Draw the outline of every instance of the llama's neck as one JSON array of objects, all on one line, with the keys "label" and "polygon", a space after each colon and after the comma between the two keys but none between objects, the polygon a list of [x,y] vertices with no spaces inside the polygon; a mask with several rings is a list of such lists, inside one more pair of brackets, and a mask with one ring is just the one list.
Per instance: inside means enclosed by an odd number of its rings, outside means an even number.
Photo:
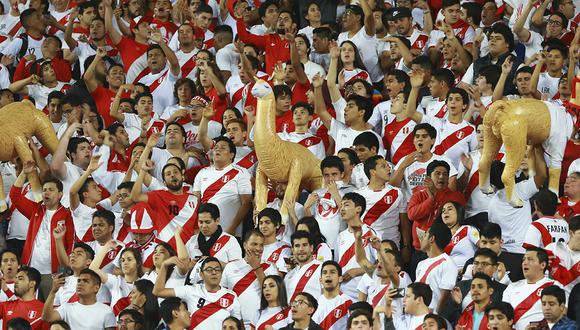
[{"label": "llama's neck", "polygon": [[258,100],[256,114],[256,120],[254,128],[254,138],[255,144],[259,144],[263,143],[269,145],[274,142],[280,140],[276,132],[276,116],[274,95],[270,95]]}]

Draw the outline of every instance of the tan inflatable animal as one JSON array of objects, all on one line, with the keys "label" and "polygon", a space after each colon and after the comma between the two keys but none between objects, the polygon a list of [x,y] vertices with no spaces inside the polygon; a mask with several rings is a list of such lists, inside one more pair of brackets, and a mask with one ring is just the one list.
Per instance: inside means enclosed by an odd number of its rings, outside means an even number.
[{"label": "tan inflatable animal", "polygon": [[[254,128],[254,142],[258,163],[256,179],[256,189],[255,202],[256,208],[259,212],[267,206],[268,179],[276,183],[288,183],[283,202],[290,201],[292,206],[302,188],[312,191],[321,187],[322,181],[322,176],[320,168],[320,161],[316,156],[303,146],[296,143],[281,140],[276,133],[275,116],[276,107],[274,95],[271,87],[264,80],[258,80],[252,89],[252,93],[257,99],[256,121]],[[284,223],[288,218],[288,211],[284,202],[280,212]]]},{"label": "tan inflatable animal", "polygon": [[522,207],[523,203],[515,191],[515,173],[522,161],[526,152],[526,146],[541,144],[549,158],[549,185],[551,190],[557,193],[563,155],[566,142],[572,133],[572,119],[565,109],[552,103],[531,99],[522,99],[509,101],[497,101],[493,103],[483,119],[484,133],[484,143],[482,155],[479,165],[479,185],[483,193],[492,193],[493,189],[490,185],[489,177],[491,164],[503,144],[506,152],[506,165],[502,175],[502,181],[505,185],[506,196],[513,207]]},{"label": "tan inflatable animal", "polygon": [[[52,124],[49,119],[43,112],[38,110],[29,100],[23,100],[25,101],[12,103],[0,109],[0,161],[10,161],[17,157],[21,159],[23,163],[29,161],[33,161],[33,157],[28,142],[34,135],[48,150],[52,155],[56,150],[58,141]],[[34,174],[28,177],[32,190],[37,201],[41,201],[41,189],[38,175]],[[0,188],[0,213],[6,209],[5,194],[6,192]],[[0,187],[3,186],[0,175]]]}]

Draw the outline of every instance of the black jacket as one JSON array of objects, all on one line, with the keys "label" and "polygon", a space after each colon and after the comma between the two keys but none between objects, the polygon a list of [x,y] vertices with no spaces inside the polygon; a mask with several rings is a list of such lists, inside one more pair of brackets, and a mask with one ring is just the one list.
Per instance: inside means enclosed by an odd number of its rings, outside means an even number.
[{"label": "black jacket", "polygon": [[[317,323],[312,320],[311,319],[309,326],[308,325],[308,330],[324,330],[324,329],[320,327]],[[290,330],[299,329],[294,327],[294,322],[293,322],[287,326],[280,329],[281,330]]]}]

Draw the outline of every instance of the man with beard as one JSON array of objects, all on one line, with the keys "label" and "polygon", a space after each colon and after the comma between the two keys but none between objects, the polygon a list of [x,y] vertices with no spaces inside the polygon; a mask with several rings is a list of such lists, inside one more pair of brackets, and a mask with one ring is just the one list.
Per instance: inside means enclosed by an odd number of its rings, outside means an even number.
[{"label": "man with beard", "polygon": [[[159,239],[168,243],[175,247],[174,233],[177,226],[184,227],[184,232],[181,238],[185,241],[189,240],[197,224],[195,211],[198,205],[198,198],[183,187],[184,176],[181,168],[172,163],[168,163],[163,167],[162,172],[163,181],[168,190],[163,189],[151,191],[147,193],[142,193],[142,187],[145,173],[153,169],[150,159],[141,166],[139,174],[131,192],[131,199],[135,202],[140,202],[145,203],[157,213],[151,218]],[[135,213],[136,218],[146,216],[141,213]]]},{"label": "man with beard", "polygon": [[315,299],[321,296],[320,281],[321,274],[320,269],[321,265],[320,262],[313,258],[313,248],[312,238],[308,232],[302,231],[297,231],[291,237],[293,260],[290,258],[285,259],[287,267],[289,271],[284,279],[289,303],[292,303],[301,292],[306,292],[312,295]]},{"label": "man with beard", "polygon": [[492,279],[487,275],[483,273],[476,273],[471,283],[470,293],[473,300],[462,312],[457,323],[456,329],[460,330],[467,329],[479,329],[483,330],[488,329],[488,322],[487,315],[485,315],[485,309],[491,302],[491,296],[494,290],[493,289]]},{"label": "man with beard", "polygon": [[177,29],[177,38],[179,45],[179,47],[175,54],[179,62],[179,65],[181,69],[181,76],[184,78],[188,78],[194,81],[196,80],[196,74],[197,70],[194,70],[196,66],[195,56],[199,50],[196,47],[194,42],[196,35],[194,27],[190,24],[184,23]]},{"label": "man with beard", "polygon": [[221,224],[227,233],[240,237],[242,227],[241,225],[242,221],[251,209],[252,203],[252,190],[249,171],[237,165],[233,164],[236,152],[236,147],[230,139],[226,137],[219,137],[214,140],[214,148],[209,152],[213,152],[213,165],[201,170],[196,177],[194,183],[193,194],[200,198],[203,203],[212,203],[218,206],[221,216]]},{"label": "man with beard", "polygon": [[[99,209],[92,214],[92,224],[91,229],[94,240],[87,242],[87,243],[97,254],[109,241],[113,240],[113,234],[115,230],[115,214],[108,210]],[[124,248],[124,244],[122,242],[116,241],[116,248],[108,253],[100,266],[102,270],[108,273],[113,273],[114,267],[114,260],[120,251]]]},{"label": "man with beard", "polygon": [[352,299],[340,291],[340,285],[342,281],[342,269],[337,262],[330,260],[324,262],[321,267],[321,274],[320,281],[323,294],[318,300],[318,307],[312,317],[313,321],[320,325],[323,329],[328,330],[334,329],[336,330],[345,328],[347,322],[349,306],[353,303]]},{"label": "man with beard", "polygon": [[41,329],[46,325],[40,319],[42,314],[43,304],[40,300],[36,299],[36,292],[40,284],[41,276],[38,270],[23,265],[16,277],[14,284],[15,294],[18,299],[6,302],[0,303],[0,317],[3,321],[3,329],[7,329],[7,322],[14,318],[22,318],[28,321],[32,326],[32,330],[37,330]]},{"label": "man with beard", "polygon": [[393,300],[392,297],[396,292],[392,290],[385,296],[386,304],[378,307],[374,313],[385,313],[385,330],[406,329],[421,329],[426,315],[430,313],[429,307],[432,297],[432,292],[428,284],[420,282],[416,282],[409,285],[405,291],[405,295],[403,299],[403,303],[404,313],[395,314],[395,313],[391,305]]}]

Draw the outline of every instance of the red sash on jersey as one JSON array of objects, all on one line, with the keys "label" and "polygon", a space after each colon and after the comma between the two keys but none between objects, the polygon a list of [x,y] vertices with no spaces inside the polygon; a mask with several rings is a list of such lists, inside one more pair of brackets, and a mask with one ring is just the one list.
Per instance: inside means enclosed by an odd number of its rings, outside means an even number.
[{"label": "red sash on jersey", "polygon": [[[342,256],[339,261],[339,265],[342,267],[345,267],[353,256],[355,255],[355,243],[353,242],[351,246],[346,250]],[[364,241],[366,239],[370,237],[372,233],[373,232],[369,229],[361,238],[363,241],[363,246],[365,246],[366,245]]]},{"label": "red sash on jersey", "polygon": [[[257,276],[254,270],[252,269],[245,275],[233,286],[232,291],[233,291],[240,297],[243,292],[257,279]],[[259,266],[265,271],[269,266],[269,263],[263,263]]]},{"label": "red sash on jersey", "polygon": [[[399,133],[412,119],[408,118],[404,120],[399,122],[395,120],[385,126],[384,139],[384,143],[385,147],[390,149],[392,145],[394,139]],[[410,130],[406,136],[404,140],[399,147],[391,157],[391,160],[396,164],[400,159],[414,151],[413,139],[414,137]]]},{"label": "red sash on jersey", "polygon": [[123,246],[119,245],[118,244],[115,248],[115,249],[109,251],[105,256],[99,267],[101,269],[108,265],[110,263],[114,261],[118,254],[122,250]]},{"label": "red sash on jersey", "polygon": [[454,249],[456,245],[468,235],[469,227],[465,226],[467,227],[464,227],[460,230],[454,235],[453,236],[449,244],[445,247],[444,252],[450,255],[452,250]]},{"label": "red sash on jersey", "polygon": [[353,301],[349,300],[336,307],[331,311],[329,313],[322,321],[320,324],[321,327],[326,330],[330,329],[337,321],[344,317],[347,317],[348,313],[348,309],[352,302]]},{"label": "red sash on jersey", "polygon": [[313,136],[312,137],[308,137],[301,140],[297,143],[307,148],[309,147],[317,144],[320,143],[321,139],[319,137]]},{"label": "red sash on jersey", "polygon": [[148,74],[152,72],[151,71],[149,67],[146,67],[137,75],[133,82],[134,83],[136,83]]},{"label": "red sash on jersey", "polygon": [[542,242],[544,246],[545,247],[551,243],[552,243],[552,236],[546,227],[544,227],[541,223],[534,221],[530,224],[533,226],[541,233]]},{"label": "red sash on jersey", "polygon": [[376,307],[384,296],[389,287],[389,285],[386,285],[384,288],[379,291],[377,295],[375,295],[371,301],[371,305],[374,307]]},{"label": "red sash on jersey", "polygon": [[116,317],[121,311],[122,311],[128,307],[131,303],[130,298],[128,297],[123,297],[117,301],[113,307],[113,311]]},{"label": "red sash on jersey", "polygon": [[167,76],[169,73],[169,69],[167,72],[157,79],[152,83],[149,86],[150,92],[153,93],[156,89],[162,82]]},{"label": "red sash on jersey", "polygon": [[253,151],[250,152],[235,164],[244,168],[249,169],[256,163],[257,159],[256,153],[254,149]]},{"label": "red sash on jersey", "polygon": [[228,182],[232,179],[239,173],[239,169],[232,168],[220,178],[205,189],[201,198],[201,203],[206,203]]},{"label": "red sash on jersey", "polygon": [[234,92],[231,98],[232,103],[230,104],[235,105],[239,102],[242,101],[243,97],[243,87],[240,88]]},{"label": "red sash on jersey", "polygon": [[78,302],[80,299],[77,292],[76,292],[68,299],[67,303],[71,303]]},{"label": "red sash on jersey", "polygon": [[[63,26],[66,26],[68,22],[69,16],[70,18],[70,13],[65,15],[59,20],[58,19],[58,23]],[[58,30],[56,27],[53,26],[49,29],[48,33],[50,34],[54,34],[59,31]]]},{"label": "red sash on jersey", "polygon": [[[466,200],[470,200],[469,199],[474,190],[478,187],[479,183],[479,170],[476,170],[469,180],[464,192],[465,198],[466,196]],[[501,153],[498,153],[495,159],[499,161],[503,158],[504,154],[500,152]]]},{"label": "red sash on jersey", "polygon": [[447,111],[447,105],[444,103],[437,113],[435,115],[436,118],[444,118],[445,115]]},{"label": "red sash on jersey", "polygon": [[11,290],[9,289],[11,288],[6,288],[8,289],[4,290],[4,292],[10,301],[10,297],[11,298],[15,295],[13,291]]},{"label": "red sash on jersey", "polygon": [[283,250],[291,247],[288,245],[283,245],[271,253],[270,257],[268,257],[267,261],[272,263],[276,263],[278,261],[282,251]]},{"label": "red sash on jersey", "polygon": [[81,239],[80,237],[80,241],[85,242],[95,241],[94,240],[94,239],[91,227],[89,227],[87,231],[85,233]]},{"label": "red sash on jersey", "polygon": [[[580,260],[569,269],[568,269],[563,265],[561,265],[558,257],[556,257],[557,261],[556,263],[551,265],[552,271],[551,269],[552,278],[556,280],[562,284],[562,285],[566,286],[573,282],[580,277]],[[550,251],[548,251],[550,256],[554,254]]]},{"label": "red sash on jersey", "polygon": [[17,32],[22,28],[22,25],[21,21],[18,21],[9,32],[8,35],[12,37],[16,36]]},{"label": "red sash on jersey", "polygon": [[519,320],[526,312],[532,308],[535,303],[539,300],[541,295],[541,291],[546,287],[554,284],[554,282],[547,282],[542,285],[533,292],[519,304],[515,307],[514,312],[514,319],[513,323],[516,324]]},{"label": "red sash on jersey", "polygon": [[206,305],[194,312],[191,317],[191,323],[190,330],[194,329],[200,324],[207,319],[220,310],[225,309],[230,306],[233,302],[235,296],[230,293],[226,293],[220,298],[214,302]]},{"label": "red sash on jersey", "polygon": [[275,314],[259,326],[258,326],[257,330],[265,330],[266,325],[272,325],[288,317],[289,312],[291,308],[286,308]]},{"label": "red sash on jersey", "polygon": [[397,190],[391,189],[378,201],[369,209],[363,219],[364,223],[370,226],[375,223],[380,216],[388,211],[393,204],[394,201],[398,198],[399,194]]},{"label": "red sash on jersey", "polygon": [[230,238],[231,237],[227,235],[223,235],[216,241],[212,247],[209,252],[212,257],[216,254],[226,245]]},{"label": "red sash on jersey", "polygon": [[427,278],[431,271],[433,270],[439,265],[445,261],[445,258],[442,257],[442,258],[431,264],[427,269],[425,273],[418,282],[426,283]]},{"label": "red sash on jersey", "polygon": [[187,78],[191,72],[196,66],[196,62],[195,60],[196,56],[194,55],[181,65],[182,77]]},{"label": "red sash on jersey", "polygon": [[303,291],[307,283],[318,267],[320,265],[315,263],[308,268],[298,282],[295,289],[290,301],[293,301],[296,296],[297,295]]},{"label": "red sash on jersey", "polygon": [[474,128],[471,126],[465,126],[459,130],[449,135],[444,139],[442,140],[440,144],[435,147],[434,153],[438,155],[443,155],[445,152],[474,131]]}]

